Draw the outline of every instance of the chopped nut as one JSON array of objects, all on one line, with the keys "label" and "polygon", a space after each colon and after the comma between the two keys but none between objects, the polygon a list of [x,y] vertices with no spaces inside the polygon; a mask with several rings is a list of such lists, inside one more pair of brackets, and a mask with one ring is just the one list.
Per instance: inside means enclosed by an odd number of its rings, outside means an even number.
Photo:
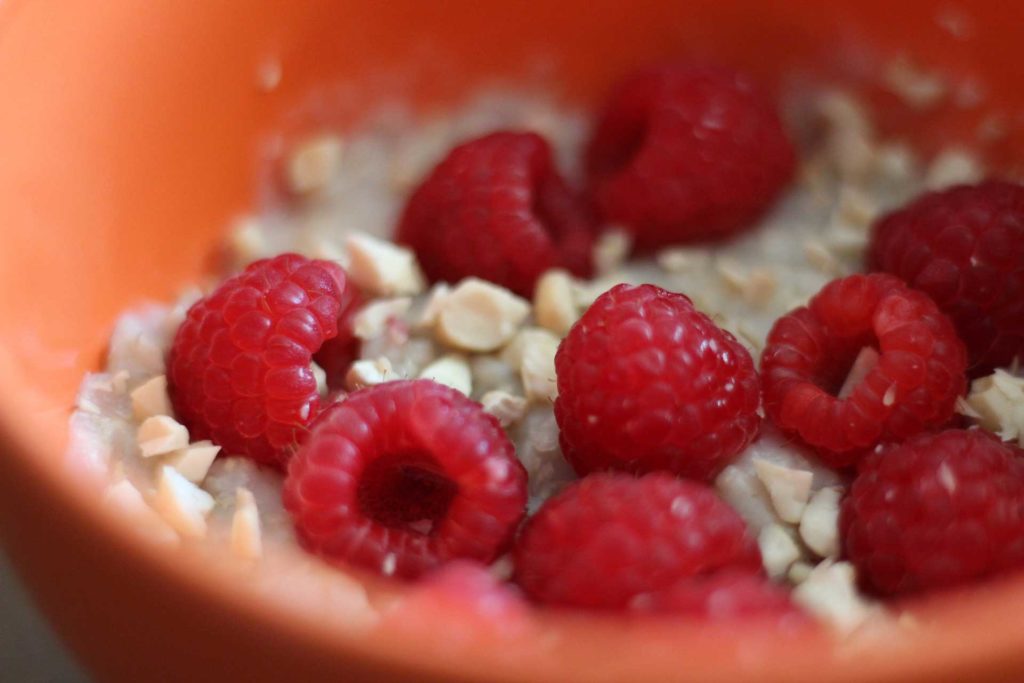
[{"label": "chopped nut", "polygon": [[874,134],[868,115],[860,103],[847,94],[836,91],[824,95],[819,105],[821,113],[829,125],[826,148],[829,161],[836,167],[844,178],[861,179],[869,172],[874,158]]},{"label": "chopped nut", "polygon": [[220,450],[220,446],[212,444],[208,439],[191,444],[185,448],[173,452],[163,459],[163,464],[173,467],[177,472],[190,481],[197,484],[201,483],[206,476],[209,469]]},{"label": "chopped nut", "polygon": [[414,325],[418,329],[427,329],[431,328],[435,325],[441,309],[442,303],[451,291],[450,287],[445,283],[438,283],[433,286],[426,301],[416,319]]},{"label": "chopped nut", "polygon": [[511,339],[530,313],[530,304],[506,289],[476,278],[467,278],[458,284],[441,303],[435,329],[438,340],[457,349],[476,352],[488,352],[499,348]]},{"label": "chopped nut", "polygon": [[954,185],[975,183],[981,180],[984,175],[983,166],[974,154],[964,149],[952,148],[944,151],[931,162],[926,175],[925,182],[927,189],[936,190],[946,188]]},{"label": "chopped nut", "polygon": [[232,519],[230,545],[232,553],[241,559],[248,560],[255,560],[260,558],[262,554],[261,524],[258,509],[252,492],[241,486],[236,492],[235,509]]},{"label": "chopped nut", "polygon": [[827,558],[837,557],[839,553],[839,531],[838,527],[839,507],[842,491],[837,487],[825,487],[814,493],[803,512],[799,526],[799,535],[810,550],[820,557]]},{"label": "chopped nut", "polygon": [[374,301],[360,309],[353,318],[353,334],[360,339],[367,340],[379,336],[391,321],[403,319],[412,306],[412,299],[407,297],[393,298]]},{"label": "chopped nut", "polygon": [[627,231],[617,228],[613,228],[602,233],[595,242],[593,253],[593,259],[595,271],[599,276],[615,272],[621,267],[628,256],[632,246],[632,237]]},{"label": "chopped nut", "polygon": [[419,378],[424,379],[429,379],[453,388],[467,396],[472,393],[472,378],[469,364],[465,358],[459,355],[449,354],[434,361],[421,371]]},{"label": "chopped nut", "polygon": [[832,276],[842,275],[842,269],[839,263],[835,257],[823,243],[813,239],[809,239],[804,244],[804,251],[806,259],[814,268],[823,273]]},{"label": "chopped nut", "polygon": [[149,417],[173,414],[167,390],[167,380],[165,375],[159,375],[147,380],[130,393],[135,420],[142,421]]},{"label": "chopped nut", "polygon": [[473,383],[475,390],[482,394],[494,390],[498,390],[517,395],[524,393],[521,384],[518,367],[513,367],[498,356],[486,355],[475,355],[469,360],[473,375]]},{"label": "chopped nut", "polygon": [[748,274],[737,261],[729,258],[721,258],[716,261],[716,269],[723,280],[734,292],[738,294],[749,304],[761,307],[767,304],[774,295],[778,283],[774,272],[766,268],[761,267],[752,269]]},{"label": "chopped nut", "polygon": [[353,363],[346,376],[346,386],[352,391],[398,379],[393,370],[391,362],[386,358],[380,358],[373,360],[360,360]]},{"label": "chopped nut", "polygon": [[270,247],[264,235],[261,224],[253,219],[246,219],[235,227],[229,235],[229,248],[235,260],[240,266],[268,256],[270,252]]},{"label": "chopped nut", "polygon": [[485,412],[495,416],[503,427],[507,427],[521,420],[525,415],[528,402],[525,398],[500,390],[490,391],[483,395],[480,401]]},{"label": "chopped nut", "polygon": [[113,508],[122,519],[131,520],[134,527],[138,529],[142,536],[158,544],[174,545],[178,543],[179,539],[177,532],[155,511],[146,503],[138,489],[127,480],[123,479],[108,486],[104,493],[103,503]]},{"label": "chopped nut", "polygon": [[789,468],[761,459],[755,459],[753,463],[757,476],[768,492],[775,511],[783,521],[795,524],[799,522],[810,495],[814,474],[808,470]]},{"label": "chopped nut", "polygon": [[558,269],[548,271],[539,278],[536,285],[534,297],[534,313],[538,324],[550,330],[561,337],[565,335],[580,316],[573,295],[573,281],[568,272]]},{"label": "chopped nut", "polygon": [[305,141],[294,149],[287,160],[287,178],[290,190],[298,194],[311,194],[323,191],[337,171],[340,165],[344,148],[343,141],[335,135],[321,135]]},{"label": "chopped nut", "polygon": [[884,83],[890,91],[902,98],[905,103],[918,109],[926,109],[932,107],[945,97],[948,91],[947,83],[941,75],[920,69],[904,56],[891,61],[884,70],[882,76]]},{"label": "chopped nut", "polygon": [[870,346],[865,346],[860,350],[851,367],[837,395],[838,399],[845,399],[853,393],[857,386],[861,384],[879,362],[880,356],[877,350]]},{"label": "chopped nut", "polygon": [[311,362],[311,370],[316,382],[318,394],[322,397],[327,396],[329,389],[327,382],[326,372],[320,365],[315,362]]},{"label": "chopped nut", "polygon": [[1024,446],[1024,379],[1011,374],[999,368],[994,374],[974,380],[961,412],[971,415],[982,428],[997,434],[1004,440],[1017,440],[1020,445]]},{"label": "chopped nut", "polygon": [[862,597],[856,589],[855,568],[847,562],[833,563],[827,559],[815,567],[806,578],[792,591],[792,598],[797,604],[842,632],[849,633],[862,624],[875,612],[875,608]]},{"label": "chopped nut", "polygon": [[348,273],[354,282],[362,289],[376,296],[416,295],[424,291],[424,280],[412,250],[363,234],[357,234],[348,236],[346,243],[349,259]]},{"label": "chopped nut", "polygon": [[519,332],[516,336],[502,352],[501,357],[510,365],[519,369],[522,382],[528,400],[535,401],[539,400],[552,401],[557,397],[557,381],[554,360],[560,341],[554,334],[547,330],[536,328],[527,328]]},{"label": "chopped nut", "polygon": [[780,578],[785,576],[793,563],[800,559],[801,553],[790,532],[778,524],[770,524],[762,529],[758,537],[758,544],[762,557],[764,567],[769,576],[773,578]]},{"label": "chopped nut", "polygon": [[879,214],[879,208],[877,204],[869,195],[853,186],[843,186],[839,195],[834,218],[840,225],[863,232],[867,231]]},{"label": "chopped nut", "polygon": [[815,566],[805,561],[798,561],[793,563],[788,572],[787,577],[790,583],[795,584],[801,583],[809,577]]},{"label": "chopped nut", "polygon": [[904,183],[915,177],[918,172],[918,161],[909,148],[903,144],[893,143],[884,143],[877,148],[875,156],[875,167],[881,179],[891,183]]},{"label": "chopped nut", "polygon": [[207,533],[206,517],[216,504],[211,496],[168,466],[162,466],[159,471],[156,494],[154,500],[154,508],[170,526],[183,536],[189,538],[203,538]]},{"label": "chopped nut", "polygon": [[666,272],[679,274],[693,271],[709,262],[710,256],[706,251],[692,248],[676,248],[664,249],[657,254],[656,260],[660,268]]},{"label": "chopped nut", "polygon": [[142,456],[146,458],[171,452],[188,447],[189,442],[189,436],[187,428],[171,417],[163,415],[146,418],[138,428],[136,439]]}]

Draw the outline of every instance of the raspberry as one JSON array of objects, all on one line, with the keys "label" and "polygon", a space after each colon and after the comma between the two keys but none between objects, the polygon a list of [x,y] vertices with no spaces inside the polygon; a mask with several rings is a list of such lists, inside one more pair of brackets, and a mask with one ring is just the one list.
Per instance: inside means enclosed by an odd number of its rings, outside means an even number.
[{"label": "raspberry", "polygon": [[958,585],[1024,565],[1024,475],[1020,451],[981,431],[948,430],[937,434],[924,434],[866,457],[841,510],[841,531],[847,553],[868,585],[883,594],[900,594]]},{"label": "raspberry", "polygon": [[686,480],[679,480],[666,473],[654,473],[639,478],[617,473],[597,473],[573,483],[547,502],[527,521],[515,550],[516,581],[533,600],[544,604],[601,609],[646,610],[682,580],[728,568],[756,572],[761,568],[760,554],[742,519],[706,485]]},{"label": "raspberry", "polygon": [[770,206],[794,173],[795,154],[771,101],[746,75],[717,66],[667,65],[638,72],[619,84],[612,94],[586,150],[586,166],[596,206],[606,220],[623,224],[633,231],[638,248],[652,248],[671,243],[723,237],[747,227]]},{"label": "raspberry", "polygon": [[562,342],[556,356],[558,395],[555,406],[563,453],[579,474],[612,468],[641,473],[661,469],[694,478],[710,479],[753,439],[758,429],[759,384],[751,355],[731,336],[694,308],[689,298],[650,285],[619,285],[599,297]]},{"label": "raspberry", "polygon": [[653,597],[644,608],[652,612],[691,616],[713,621],[754,618],[776,619],[799,624],[805,620],[804,614],[794,606],[786,589],[764,577],[760,572],[724,569],[709,575],[697,576],[683,580],[664,593]]},{"label": "raspberry", "polygon": [[345,274],[338,265],[325,261],[312,261],[293,253],[251,263],[243,272],[223,282],[214,293],[193,305],[177,332],[168,359],[169,389],[177,417],[189,428],[192,439],[212,439],[228,455],[245,455],[260,463],[281,466],[290,455],[298,437],[319,411],[320,401],[310,364],[313,356],[324,342],[337,336],[341,304],[350,296]]},{"label": "raspberry", "polygon": [[[761,364],[765,411],[772,421],[782,429],[797,433],[805,442],[819,449],[820,457],[836,468],[854,463],[864,451],[885,440],[900,441],[927,428],[941,426],[953,415],[956,399],[965,391],[965,350],[950,322],[926,295],[910,289],[891,275],[853,275],[827,284],[808,304],[780,318],[769,333]],[[869,363],[858,362],[859,372],[849,372],[862,351]]]},{"label": "raspberry", "polygon": [[589,276],[591,267],[592,226],[581,204],[554,167],[549,144],[535,133],[496,132],[455,147],[414,192],[404,210],[398,230],[398,240],[413,248],[428,279],[457,281],[472,275],[505,286],[521,295],[531,297],[536,279],[552,267],[564,267],[581,276]]},{"label": "raspberry", "polygon": [[514,448],[495,418],[485,413],[481,406],[453,389],[427,380],[389,382],[355,392],[324,410],[290,464],[284,487],[285,508],[290,512],[303,545],[312,552],[339,563],[349,563],[403,578],[413,578],[459,557],[489,563],[507,545],[524,513],[526,501],[526,472],[515,456]]},{"label": "raspberry", "polygon": [[886,216],[874,226],[868,257],[869,268],[895,274],[915,288],[927,293],[953,321],[968,350],[972,377],[989,374],[994,368],[1011,364],[1015,358],[1024,357],[1024,187],[1010,183],[990,181],[976,186],[963,186],[925,195],[904,208]]},{"label": "raspberry", "polygon": [[328,387],[333,390],[343,390],[345,386],[345,378],[352,363],[358,358],[361,341],[353,332],[353,318],[362,306],[364,301],[355,287],[346,287],[342,293],[342,298],[338,320],[338,335],[325,342],[314,356],[314,360],[325,372]]}]

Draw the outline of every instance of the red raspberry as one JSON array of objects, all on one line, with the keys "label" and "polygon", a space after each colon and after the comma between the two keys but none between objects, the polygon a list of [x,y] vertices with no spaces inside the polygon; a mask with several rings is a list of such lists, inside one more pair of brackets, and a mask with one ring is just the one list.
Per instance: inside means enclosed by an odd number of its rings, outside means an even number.
[{"label": "red raspberry", "polygon": [[342,302],[351,296],[344,272],[335,263],[309,260],[293,253],[251,263],[243,272],[223,282],[214,293],[193,305],[177,332],[168,359],[169,390],[177,416],[187,426],[193,439],[212,439],[228,455],[245,455],[262,464],[283,465],[301,434],[319,411],[320,401],[310,364],[314,353],[338,334],[338,320]]},{"label": "red raspberry", "polygon": [[758,571],[724,569],[709,575],[701,575],[683,580],[664,593],[654,596],[644,608],[657,613],[668,613],[701,618],[712,621],[723,621],[754,618],[775,619],[796,625],[805,622],[805,615],[791,602],[788,590],[769,580]]},{"label": "red raspberry", "polygon": [[[851,465],[868,449],[885,440],[899,441],[930,427],[942,426],[953,414],[956,400],[966,389],[964,348],[950,322],[926,295],[910,289],[891,275],[853,275],[827,284],[808,304],[779,319],[769,333],[761,364],[765,410],[774,423],[785,430],[797,433],[807,443],[819,449],[819,455],[831,466]],[[840,391],[857,356],[864,348],[877,352],[877,361],[862,369],[864,376],[847,383],[848,391]]]},{"label": "red raspberry", "polygon": [[343,390],[345,386],[345,379],[352,363],[358,358],[361,341],[353,332],[353,318],[365,302],[355,287],[346,287],[342,293],[342,298],[338,320],[338,335],[325,342],[314,356],[314,360],[325,372],[328,387],[333,390]]},{"label": "red raspberry", "polygon": [[499,423],[476,403],[448,387],[426,380],[390,382],[356,392],[325,409],[289,465],[283,499],[305,548],[330,560],[355,564],[385,574],[412,579],[456,557],[489,562],[506,546],[524,513],[526,501],[526,472],[515,456],[514,448]]},{"label": "red raspberry", "polygon": [[641,473],[662,469],[693,478],[710,479],[753,439],[758,429],[759,384],[751,355],[728,333],[718,328],[708,317],[697,311],[687,297],[652,286],[619,285],[599,297],[564,339],[555,355],[559,395],[554,406],[563,453],[579,474],[612,468]]},{"label": "red raspberry", "polygon": [[968,349],[972,377],[987,374],[994,368],[1011,364],[1014,359],[1024,356],[1024,186],[992,181],[975,186],[963,186],[925,195],[904,208],[881,219],[874,228],[868,258],[869,268],[892,273],[929,295],[953,321]]},{"label": "red raspberry", "polygon": [[961,584],[1024,565],[1024,476],[1020,450],[978,430],[949,430],[936,434],[922,434],[902,444],[892,446],[865,458],[841,510],[841,533],[847,553],[867,584],[884,594],[909,593]]},{"label": "red raspberry", "polygon": [[772,102],[746,75],[716,66],[668,65],[640,71],[619,84],[610,97],[586,151],[586,163],[593,197],[604,219],[630,227],[639,248],[651,248],[677,242],[724,237],[751,225],[773,202],[794,173],[795,155]]},{"label": "red raspberry", "polygon": [[524,296],[531,297],[536,279],[549,268],[564,267],[581,276],[589,276],[591,268],[592,227],[578,200],[555,169],[547,141],[533,133],[497,132],[456,146],[416,190],[407,203],[398,230],[398,240],[413,248],[429,280],[457,281],[473,275],[504,286]]},{"label": "red raspberry", "polygon": [[654,473],[639,478],[617,473],[597,473],[573,483],[545,503],[526,523],[515,550],[516,581],[532,599],[545,604],[603,609],[646,609],[652,604],[659,604],[659,597],[682,580],[726,568],[760,572],[761,556],[742,519],[705,484],[677,479],[666,473]]}]

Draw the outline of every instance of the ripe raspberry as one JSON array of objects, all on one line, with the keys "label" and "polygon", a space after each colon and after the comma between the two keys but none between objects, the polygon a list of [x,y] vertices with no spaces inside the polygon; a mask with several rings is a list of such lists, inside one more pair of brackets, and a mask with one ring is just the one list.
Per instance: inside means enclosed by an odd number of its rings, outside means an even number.
[{"label": "ripe raspberry", "polygon": [[455,281],[474,275],[506,287],[529,298],[537,278],[551,267],[564,267],[581,276],[589,276],[591,267],[592,225],[578,200],[554,167],[548,142],[535,133],[496,132],[455,147],[410,197],[398,228],[398,240],[413,248],[428,279]]},{"label": "ripe raspberry", "polygon": [[796,625],[806,621],[803,613],[791,602],[788,590],[769,580],[760,573],[744,570],[724,569],[709,575],[701,575],[683,580],[664,593],[653,596],[643,608],[652,612],[691,616],[713,621],[756,618],[773,619]]},{"label": "ripe raspberry", "polygon": [[869,586],[884,594],[909,593],[961,584],[1024,565],[1024,472],[1020,450],[978,430],[949,430],[936,434],[922,434],[902,444],[896,445],[866,457],[841,509],[841,532],[847,553]]},{"label": "ripe raspberry", "polygon": [[338,319],[338,334],[325,342],[314,356],[314,360],[325,372],[328,387],[333,390],[344,390],[347,373],[352,363],[358,358],[361,341],[353,332],[353,318],[364,302],[356,287],[346,287],[343,292]]},{"label": "ripe raspberry", "polygon": [[555,357],[559,393],[555,406],[563,453],[579,474],[612,468],[641,473],[662,469],[693,478],[710,479],[753,439],[758,429],[759,384],[751,355],[728,333],[718,328],[707,316],[695,310],[689,298],[649,285],[638,286],[620,285],[600,296],[563,340]]},{"label": "ripe raspberry", "polygon": [[[950,322],[926,295],[910,289],[891,275],[854,275],[828,283],[808,304],[777,320],[769,334],[761,362],[765,410],[774,423],[785,430],[797,433],[807,443],[818,448],[820,457],[833,467],[853,464],[866,450],[885,440],[899,441],[930,427],[942,426],[953,414],[956,400],[965,390],[965,350]],[[847,385],[848,391],[840,391],[859,353],[866,349],[878,359]]]},{"label": "ripe raspberry", "polygon": [[761,567],[760,554],[742,519],[706,485],[675,478],[666,473],[653,473],[637,479],[625,474],[598,473],[573,483],[547,502],[526,523],[515,550],[516,581],[532,599],[545,604],[602,609],[645,609],[682,580],[728,568],[757,572]]},{"label": "ripe raspberry", "polygon": [[384,574],[412,579],[456,557],[489,562],[506,546],[524,513],[526,501],[526,472],[515,456],[514,448],[497,421],[477,404],[451,388],[426,380],[390,382],[359,391],[324,410],[289,465],[283,499],[305,548],[330,560],[362,566]]},{"label": "ripe raspberry", "polygon": [[975,186],[963,186],[925,195],[904,208],[881,219],[874,227],[868,258],[869,268],[892,273],[929,295],[953,321],[968,350],[972,377],[988,374],[996,367],[1010,365],[1014,358],[1024,357],[1024,186],[992,181]]},{"label": "ripe raspberry", "polygon": [[611,95],[586,151],[586,165],[595,202],[604,219],[630,227],[639,248],[652,248],[671,243],[724,237],[747,227],[770,206],[794,173],[795,155],[772,102],[746,75],[716,66],[667,65],[638,72],[618,85]]},{"label": "ripe raspberry", "polygon": [[223,282],[214,293],[193,305],[177,332],[168,359],[169,390],[177,416],[189,428],[192,439],[212,439],[228,455],[246,455],[259,463],[282,466],[290,454],[298,437],[319,411],[320,402],[310,365],[312,357],[325,341],[336,337],[342,302],[351,296],[344,272],[335,263],[309,260],[293,253],[251,263],[243,272]]}]

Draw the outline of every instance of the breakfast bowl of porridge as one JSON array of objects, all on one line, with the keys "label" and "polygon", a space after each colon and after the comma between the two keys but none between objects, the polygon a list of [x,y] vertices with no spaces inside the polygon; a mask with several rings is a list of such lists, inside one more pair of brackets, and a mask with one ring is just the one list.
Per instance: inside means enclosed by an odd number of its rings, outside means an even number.
[{"label": "breakfast bowl of porridge", "polygon": [[313,1],[196,8],[68,5],[58,16],[39,3],[9,3],[0,12],[0,150],[4,333],[0,344],[3,542],[56,629],[98,680],[779,681],[1016,680],[1024,671],[1024,371],[1024,103],[1012,75],[1020,10],[989,4],[796,3],[778,11],[753,3],[562,3],[345,5]]}]

